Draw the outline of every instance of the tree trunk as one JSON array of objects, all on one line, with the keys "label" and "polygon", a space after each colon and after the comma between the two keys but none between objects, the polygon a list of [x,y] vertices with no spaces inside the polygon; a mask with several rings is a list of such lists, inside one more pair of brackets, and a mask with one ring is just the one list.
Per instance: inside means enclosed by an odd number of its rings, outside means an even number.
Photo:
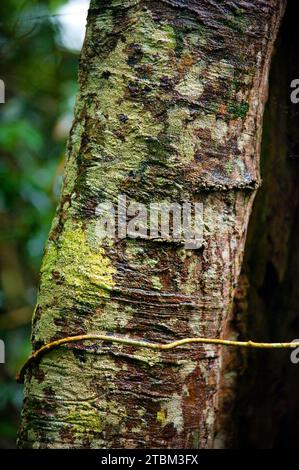
[{"label": "tree trunk", "polygon": [[[157,342],[166,342],[190,336],[221,337],[229,319],[236,280],[239,274],[248,222],[254,196],[259,183],[259,160],[261,125],[272,46],[284,8],[282,0],[246,0],[215,2],[211,0],[107,1],[91,2],[79,73],[80,89],[69,143],[65,177],[59,208],[51,230],[42,265],[39,296],[33,322],[32,340],[34,350],[54,339],[85,333],[113,334]],[[172,351],[156,352],[106,342],[101,344],[73,344],[48,353],[28,371],[26,379],[25,396],[19,440],[19,447],[116,448],[208,448],[213,447],[221,365],[221,350],[214,346],[186,346]],[[98,203],[117,202],[118,194],[145,204],[166,201],[180,203],[203,203],[204,241],[200,249],[192,250],[170,239],[127,238],[100,242],[96,232]]]}]

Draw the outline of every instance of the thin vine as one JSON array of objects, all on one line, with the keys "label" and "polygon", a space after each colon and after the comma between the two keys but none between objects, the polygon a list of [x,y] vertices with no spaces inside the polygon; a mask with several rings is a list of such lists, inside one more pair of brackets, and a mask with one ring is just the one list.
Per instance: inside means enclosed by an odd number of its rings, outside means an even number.
[{"label": "thin vine", "polygon": [[156,343],[125,337],[96,334],[86,334],[82,335],[72,336],[59,339],[46,344],[34,352],[32,354],[25,363],[16,377],[17,383],[23,383],[27,369],[42,356],[47,352],[58,348],[59,346],[70,343],[86,341],[95,341],[112,342],[136,347],[141,348],[145,348],[153,350],[171,350],[185,345],[194,343],[219,345],[224,346],[229,346],[245,348],[262,349],[293,349],[299,347],[299,342],[275,343],[266,343],[250,341],[240,341],[210,338],[205,338],[195,337],[187,338],[168,343]]}]

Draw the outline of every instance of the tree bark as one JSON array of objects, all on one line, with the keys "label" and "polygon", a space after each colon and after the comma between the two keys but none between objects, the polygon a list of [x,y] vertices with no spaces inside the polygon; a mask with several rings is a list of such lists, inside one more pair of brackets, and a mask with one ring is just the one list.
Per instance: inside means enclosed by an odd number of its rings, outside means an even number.
[{"label": "tree bark", "polygon": [[[299,266],[299,145],[299,106],[291,100],[291,83],[299,74],[297,52],[299,48],[298,26],[299,2],[288,2],[286,10],[276,43],[270,71],[269,96],[264,115],[261,157],[261,172],[263,184],[255,200],[248,231],[242,270],[235,296],[234,312],[230,327],[241,340],[248,337],[269,342],[299,339],[299,299],[298,290]],[[299,398],[297,391],[299,386],[298,364],[292,363],[289,351],[252,351],[226,349],[222,377],[221,409],[218,435],[223,435],[222,446],[229,447],[269,449],[296,448],[298,442]]]},{"label": "tree bark", "polygon": [[[79,71],[80,90],[76,105],[75,118],[69,141],[65,178],[59,207],[51,230],[42,265],[40,287],[33,323],[32,341],[34,350],[52,340],[77,334],[92,333],[116,334],[157,342],[166,342],[190,336],[220,337],[225,330],[230,314],[235,285],[239,274],[248,222],[254,196],[260,182],[259,165],[261,122],[266,95],[268,72],[272,48],[285,3],[281,0],[223,1],[168,0],[156,1],[124,0],[91,2]],[[221,364],[221,350],[211,346],[186,346],[173,351],[153,352],[122,345],[89,343],[66,346],[47,354],[27,372],[19,447],[116,448],[211,448],[214,442]],[[116,201],[119,194],[146,204],[162,201],[204,203],[204,245],[198,250],[189,250],[170,240],[118,239],[100,244],[96,234],[96,208],[100,202]]]}]

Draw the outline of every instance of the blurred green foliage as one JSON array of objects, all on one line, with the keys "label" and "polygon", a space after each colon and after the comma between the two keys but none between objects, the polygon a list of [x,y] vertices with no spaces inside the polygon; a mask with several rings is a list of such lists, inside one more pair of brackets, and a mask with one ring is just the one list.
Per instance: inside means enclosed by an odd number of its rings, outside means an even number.
[{"label": "blurred green foliage", "polygon": [[6,102],[0,105],[0,226],[1,230],[0,249],[0,336],[6,343],[6,365],[0,364],[0,447],[14,447],[22,399],[22,386],[15,384],[15,373],[30,352],[30,321],[35,301],[41,255],[56,205],[60,186],[67,133],[71,122],[76,89],[78,53],[62,47],[59,40],[59,26],[56,15],[58,7],[67,2],[63,1],[6,0],[0,4],[0,49],[1,63],[0,78],[4,81]]}]

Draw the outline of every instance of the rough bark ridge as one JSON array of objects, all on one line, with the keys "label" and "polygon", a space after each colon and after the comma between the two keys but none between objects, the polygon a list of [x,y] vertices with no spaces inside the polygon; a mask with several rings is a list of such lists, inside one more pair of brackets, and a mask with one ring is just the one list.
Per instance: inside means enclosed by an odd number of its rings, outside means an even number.
[{"label": "rough bark ridge", "polygon": [[[162,1],[114,0],[108,1],[91,2],[86,38],[81,57],[79,74],[80,88],[69,145],[64,184],[59,208],[51,230],[42,266],[40,288],[33,324],[33,348],[63,336],[89,332],[121,334],[153,341],[169,341],[189,336],[219,337],[223,332],[229,315],[235,283],[239,272],[248,220],[254,195],[259,182],[259,152],[262,116],[271,50],[284,5],[281,0],[229,1],[166,0]],[[213,445],[221,351],[214,347],[187,347],[163,353],[136,350],[127,346],[107,344],[89,346],[78,344],[49,353],[27,373],[24,405],[19,440],[20,447],[176,447],[205,448]],[[166,201],[204,203],[204,246],[199,250],[187,250],[175,243],[127,239],[99,244],[95,231],[96,219],[95,208],[102,201],[116,201],[118,193],[143,203]]]}]

